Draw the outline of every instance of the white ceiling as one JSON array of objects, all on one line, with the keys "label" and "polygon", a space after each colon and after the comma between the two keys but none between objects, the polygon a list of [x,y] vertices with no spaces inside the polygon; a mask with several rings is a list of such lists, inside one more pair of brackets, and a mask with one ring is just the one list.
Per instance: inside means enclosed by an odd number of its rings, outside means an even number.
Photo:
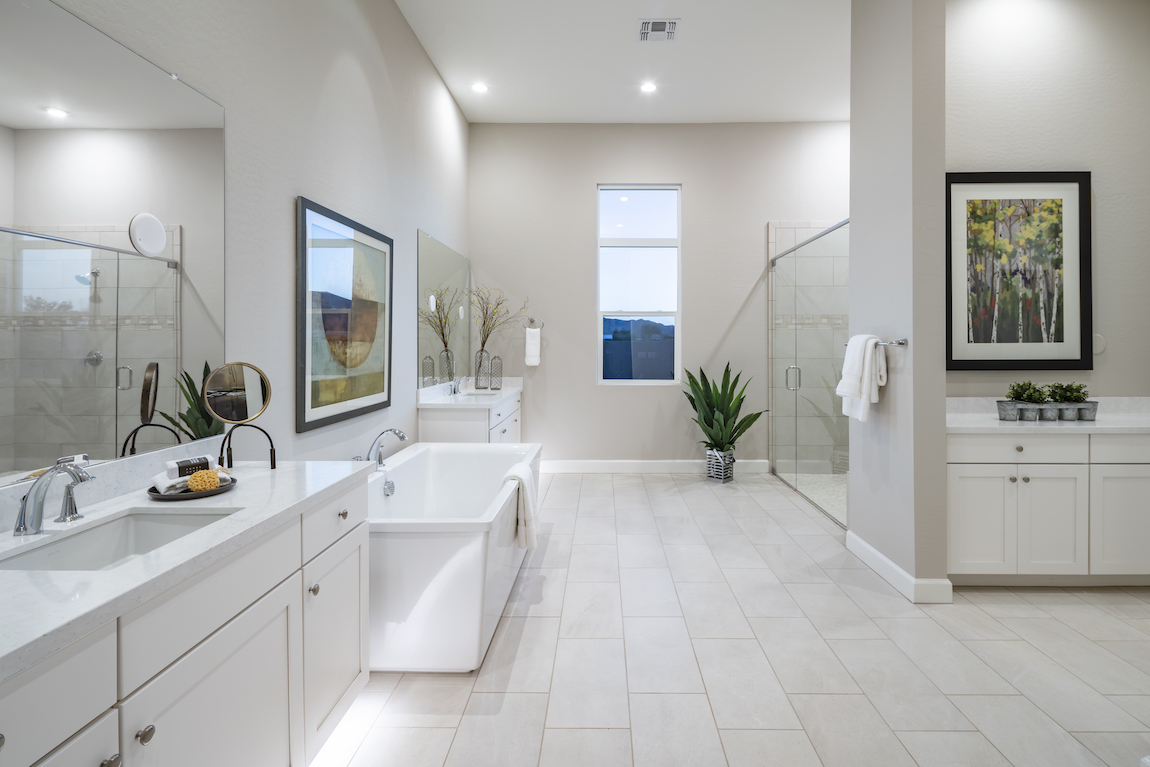
[{"label": "white ceiling", "polygon": [[[77,18],[47,0],[0,0],[0,125],[15,129],[52,128],[113,128],[122,129],[223,127],[223,108]],[[52,118],[43,107],[57,107],[70,112],[67,118]]]},{"label": "white ceiling", "polygon": [[[850,0],[570,0],[564,3],[540,0],[396,0],[470,122],[676,123],[849,120]],[[639,19],[678,18],[677,40],[669,43],[638,43]],[[654,94],[641,93],[638,87],[647,80],[659,87]],[[490,87],[486,94],[475,93],[470,86],[481,81]]]}]

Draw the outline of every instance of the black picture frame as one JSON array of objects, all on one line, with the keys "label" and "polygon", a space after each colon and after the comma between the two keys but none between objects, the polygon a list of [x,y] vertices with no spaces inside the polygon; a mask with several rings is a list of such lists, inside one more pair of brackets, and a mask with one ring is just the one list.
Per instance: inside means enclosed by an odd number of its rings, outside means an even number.
[{"label": "black picture frame", "polygon": [[[303,433],[389,407],[392,397],[394,242],[391,238],[301,196],[297,200],[296,433]],[[348,242],[353,255],[349,277],[355,287],[348,286],[349,298],[325,291],[313,297],[309,279],[313,258],[322,257],[309,246],[308,225],[309,213],[317,220],[324,218],[352,232]],[[359,375],[377,385],[382,377],[383,391],[360,397],[346,395],[338,402],[316,403],[316,386],[325,391],[342,386],[354,390]],[[361,319],[365,313],[358,308],[375,303],[376,324],[369,343],[355,339],[356,334],[363,335],[371,324]],[[331,360],[323,360],[334,371],[328,376],[315,376],[310,350],[331,354]],[[339,377],[339,368],[349,371],[369,362],[376,365],[382,362],[382,371]],[[378,285],[380,275],[385,275],[386,285],[382,292],[384,329],[380,337],[378,306],[381,296]],[[348,306],[324,306],[317,321],[312,301],[321,301],[330,296],[333,303],[346,302]],[[369,281],[376,294],[368,301],[353,293]],[[316,332],[321,327],[325,332],[324,343],[319,343]],[[382,254],[385,264],[374,263],[375,253]],[[386,345],[381,352],[375,348],[379,340]],[[362,280],[363,270],[372,278],[368,281]],[[350,365],[361,356],[366,358],[357,365]],[[342,323],[343,341],[338,341]],[[365,246],[357,249],[353,241]]]},{"label": "black picture frame", "polygon": [[[946,174],[946,370],[1093,370],[1092,279],[1091,173],[1086,171],[1044,171],[1040,172],[955,172]],[[1076,298],[1076,331],[1068,334],[1075,342],[1067,343],[1065,335],[1059,344],[1050,343],[1052,353],[1058,345],[1062,355],[1041,356],[1041,349],[1046,343],[972,343],[969,336],[955,338],[959,326],[955,318],[956,300],[961,300],[960,308],[966,309],[971,289],[966,279],[957,285],[955,258],[961,258],[963,270],[969,265],[966,245],[956,254],[955,241],[959,234],[953,230],[954,225],[962,226],[961,236],[966,243],[967,216],[956,222],[955,205],[967,199],[1016,200],[1029,184],[1035,187],[1034,200],[1042,199],[1043,186],[1059,185],[1077,189],[1077,205],[1072,206],[1075,217],[1067,216],[1067,209],[1060,206],[1063,246],[1072,241],[1076,247],[1076,264],[1071,264],[1065,249],[1062,262],[1067,269],[1076,268],[1076,285],[1072,292],[1066,276],[1059,274],[1066,289],[1061,297],[1065,314],[1071,315],[1070,298]],[[966,197],[967,185],[1002,186],[1004,197]],[[1019,320],[1017,338],[1023,333],[1021,320],[1023,309],[1020,303],[1017,313]],[[970,318],[960,326],[970,334],[974,326]],[[1010,356],[1011,351],[1028,352],[1031,356]],[[1073,232],[1065,226],[1074,217]],[[977,359],[979,353],[996,356]],[[1051,305],[1057,310],[1058,303],[1056,298]],[[1001,292],[993,291],[997,302]],[[961,298],[956,296],[956,290],[961,291]]]}]

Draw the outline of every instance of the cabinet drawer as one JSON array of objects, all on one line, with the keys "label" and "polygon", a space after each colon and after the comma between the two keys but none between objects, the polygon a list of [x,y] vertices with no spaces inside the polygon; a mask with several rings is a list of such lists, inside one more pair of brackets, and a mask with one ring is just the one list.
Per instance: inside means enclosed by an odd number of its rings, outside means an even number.
[{"label": "cabinet drawer", "polygon": [[118,710],[113,709],[83,730],[35,765],[35,767],[97,767],[106,760],[119,753],[119,739]]},{"label": "cabinet drawer", "polygon": [[368,502],[367,484],[366,479],[355,487],[336,498],[321,505],[317,508],[303,514],[302,521],[302,540],[303,562],[307,562],[366,519]]},{"label": "cabinet drawer", "polygon": [[1138,434],[1125,434],[1115,435],[1091,435],[1090,440],[1091,456],[1091,463],[1120,464],[1150,464],[1150,435]]},{"label": "cabinet drawer", "polygon": [[277,531],[164,594],[127,613],[120,618],[120,635],[119,698],[125,697],[273,588],[301,566],[299,518]]},{"label": "cabinet drawer", "polygon": [[520,416],[520,411],[516,410],[493,427],[491,428],[489,442],[494,444],[501,443],[515,443],[520,441],[520,428],[519,424]]},{"label": "cabinet drawer", "polygon": [[947,438],[947,463],[1079,463],[1084,464],[1089,462],[1090,448],[1088,435],[1030,435],[1026,434],[1008,435],[950,434]]},{"label": "cabinet drawer", "polygon": [[519,409],[520,405],[520,394],[507,397],[492,407],[489,412],[489,428],[493,428]]},{"label": "cabinet drawer", "polygon": [[116,704],[116,624],[111,622],[55,653],[0,685],[0,723],[5,739],[0,761],[3,767],[28,767]]}]

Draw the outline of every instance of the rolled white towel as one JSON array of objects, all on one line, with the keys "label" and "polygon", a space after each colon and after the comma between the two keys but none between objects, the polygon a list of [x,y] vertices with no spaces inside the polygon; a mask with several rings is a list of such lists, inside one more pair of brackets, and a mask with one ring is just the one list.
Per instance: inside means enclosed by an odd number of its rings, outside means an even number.
[{"label": "rolled white towel", "polygon": [[534,477],[530,466],[524,463],[516,463],[510,467],[504,477],[503,482],[516,481],[518,485],[518,492],[516,530],[518,548],[535,549],[537,544],[537,506]]},{"label": "rolled white towel", "polygon": [[537,328],[526,328],[525,335],[525,366],[538,366],[540,362],[541,338],[541,329]]},{"label": "rolled white towel", "polygon": [[200,470],[215,470],[217,466],[217,458],[213,455],[203,455],[186,459],[167,461],[165,475],[171,479],[189,476]]}]

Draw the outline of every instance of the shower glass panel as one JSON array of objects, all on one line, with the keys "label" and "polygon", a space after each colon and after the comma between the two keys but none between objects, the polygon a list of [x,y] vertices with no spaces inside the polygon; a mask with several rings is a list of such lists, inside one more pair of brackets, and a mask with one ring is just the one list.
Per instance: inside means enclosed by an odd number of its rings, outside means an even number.
[{"label": "shower glass panel", "polygon": [[[848,333],[849,272],[849,224],[828,230],[793,227],[793,241],[802,244],[772,264],[772,471],[843,526],[847,523],[848,424],[841,412],[841,400],[834,392],[840,378]],[[777,239],[784,231],[776,228]]]}]

